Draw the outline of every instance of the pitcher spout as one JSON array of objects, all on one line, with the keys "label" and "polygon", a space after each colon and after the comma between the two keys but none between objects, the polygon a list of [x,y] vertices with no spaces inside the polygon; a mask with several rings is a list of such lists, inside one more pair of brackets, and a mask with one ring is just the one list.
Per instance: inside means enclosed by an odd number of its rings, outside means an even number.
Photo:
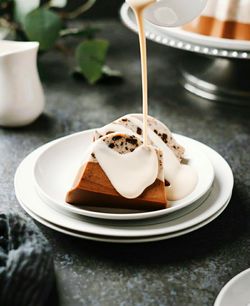
[{"label": "pitcher spout", "polygon": [[24,42],[14,41],[0,40],[0,57],[3,57],[9,55],[26,52],[32,50],[37,51],[39,47],[39,43],[37,42]]}]

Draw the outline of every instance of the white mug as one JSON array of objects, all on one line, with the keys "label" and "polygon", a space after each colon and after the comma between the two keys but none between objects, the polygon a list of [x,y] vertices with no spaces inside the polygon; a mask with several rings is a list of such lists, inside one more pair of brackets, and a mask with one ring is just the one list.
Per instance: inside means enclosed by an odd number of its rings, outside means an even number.
[{"label": "white mug", "polygon": [[27,42],[1,41],[0,39],[0,126],[11,127],[23,126],[32,123],[43,111],[45,103],[44,95],[37,69],[37,55],[39,44],[36,42]]},{"label": "white mug", "polygon": [[207,0],[158,0],[146,9],[144,15],[145,19],[157,26],[166,27],[176,27],[181,26],[190,22],[201,14],[207,3]]}]

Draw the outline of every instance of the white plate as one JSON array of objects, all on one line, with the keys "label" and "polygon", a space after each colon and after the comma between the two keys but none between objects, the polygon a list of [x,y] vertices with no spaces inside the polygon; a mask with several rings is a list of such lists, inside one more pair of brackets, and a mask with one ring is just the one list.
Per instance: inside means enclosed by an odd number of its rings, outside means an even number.
[{"label": "white plate", "polygon": [[198,174],[199,179],[196,188],[190,195],[179,201],[169,201],[169,208],[156,211],[142,212],[125,210],[121,213],[122,209],[93,208],[79,207],[65,203],[66,193],[71,187],[84,155],[92,141],[93,135],[93,131],[86,131],[80,133],[74,134],[49,143],[46,148],[40,155],[35,163],[34,172],[34,179],[35,187],[39,195],[47,204],[51,205],[55,208],[90,217],[105,219],[122,220],[130,220],[150,218],[172,213],[185,207],[193,203],[199,199],[211,188],[214,178],[214,172],[212,164],[203,152],[202,152],[194,141],[186,137],[178,135],[174,135],[177,141],[186,148],[187,155],[189,159],[189,164],[195,168]]},{"label": "white plate", "polygon": [[214,306],[250,306],[250,269],[248,269],[244,271],[237,275],[232,279],[223,287],[216,300]]},{"label": "white plate", "polygon": [[[223,208],[232,192],[233,184],[233,176],[230,168],[224,159],[220,155],[210,148],[197,142],[197,144],[207,155],[210,159],[215,169],[215,180],[211,193],[205,202],[196,209],[185,215],[177,219],[169,221],[157,223],[157,219],[150,219],[147,225],[146,220],[142,220],[142,225],[138,224],[140,220],[136,220],[123,226],[117,226],[117,222],[112,221],[100,220],[95,223],[91,221],[97,219],[84,217],[77,219],[60,213],[44,203],[32,186],[34,164],[39,154],[39,150],[32,153],[21,163],[17,170],[15,177],[15,185],[16,195],[19,201],[25,205],[30,210],[38,216],[51,223],[57,226],[62,227],[68,230],[80,232],[92,235],[116,237],[119,238],[141,238],[145,237],[172,234],[178,231],[182,231],[197,225],[211,217]],[[154,224],[152,220],[156,220]],[[133,225],[134,221],[137,225]]]},{"label": "white plate", "polygon": [[[201,198],[190,205],[187,206],[175,211],[170,214],[165,215],[156,217],[158,223],[170,221],[185,215],[198,207],[207,199],[210,194],[212,190],[213,186],[212,186]],[[96,218],[91,218],[91,223],[103,223],[108,224],[112,223],[114,225],[118,226],[131,225],[131,221],[133,224],[133,226],[140,225],[147,225],[151,223],[153,224],[156,222],[154,218],[149,218],[130,220],[124,219],[126,220],[119,220]],[[58,206],[53,204],[48,201],[42,199],[36,191],[36,196],[39,196],[39,200],[43,200],[42,201],[60,214],[62,214],[74,219],[82,220],[87,217],[80,214],[76,214],[61,208]],[[34,163],[35,165],[37,160],[42,153],[45,152],[50,145],[50,143],[48,143],[39,148],[34,152],[33,152],[36,157],[34,157]],[[32,160],[30,163],[30,168],[35,169]],[[34,185],[33,180],[30,185]]]},{"label": "white plate", "polygon": [[230,201],[231,195],[230,197],[223,207],[215,214],[211,217],[195,226],[192,227],[185,230],[179,231],[171,234],[156,236],[141,238],[122,238],[124,239],[119,238],[104,236],[95,236],[93,235],[80,233],[75,231],[71,231],[66,229],[62,227],[57,226],[43,219],[35,214],[31,211],[22,203],[20,203],[25,211],[32,217],[40,223],[47,227],[64,234],[83,239],[86,239],[94,241],[113,243],[142,243],[159,241],[173,238],[188,234],[189,233],[199,229],[204,226],[211,222],[219,216],[225,209]]},{"label": "white plate", "polygon": [[[186,31],[181,28],[168,28],[157,26],[147,21],[146,22],[146,31],[165,37],[169,36],[175,38],[189,42],[189,43],[203,45],[207,47],[223,49],[243,51],[250,51],[250,41],[242,40],[230,39],[220,38],[204,35],[199,34]],[[132,11],[126,3],[121,7],[121,16],[126,25],[133,30],[137,32],[137,26],[135,20],[134,15]]]}]

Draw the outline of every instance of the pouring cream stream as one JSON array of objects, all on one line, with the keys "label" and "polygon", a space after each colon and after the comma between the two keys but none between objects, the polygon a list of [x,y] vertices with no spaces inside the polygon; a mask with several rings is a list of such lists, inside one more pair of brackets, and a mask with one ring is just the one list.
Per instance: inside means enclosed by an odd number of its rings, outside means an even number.
[{"label": "pouring cream stream", "polygon": [[143,14],[145,9],[156,2],[156,0],[126,0],[127,2],[133,10],[135,14],[138,26],[139,39],[140,45],[141,62],[142,80],[142,86],[143,108],[143,139],[144,145],[148,145],[147,132],[147,127],[148,105],[148,88],[147,65],[147,59],[146,40],[145,36],[144,23]]}]

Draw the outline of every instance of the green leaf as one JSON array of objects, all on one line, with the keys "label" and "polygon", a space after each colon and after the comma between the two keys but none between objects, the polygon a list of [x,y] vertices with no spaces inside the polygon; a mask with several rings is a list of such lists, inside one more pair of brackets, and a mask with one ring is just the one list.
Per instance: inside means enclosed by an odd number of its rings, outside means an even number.
[{"label": "green leaf", "polygon": [[22,23],[23,23],[26,16],[29,13],[40,6],[40,0],[14,0],[14,16],[16,21]]},{"label": "green leaf", "polygon": [[39,41],[41,50],[47,50],[54,46],[56,40],[58,39],[60,30],[61,30],[62,24],[61,20],[58,15],[49,10],[45,8],[38,8],[27,15],[24,21],[24,29],[27,36],[29,40],[34,41]]},{"label": "green leaf", "polygon": [[76,52],[76,60],[79,67],[82,73],[86,78],[90,84],[94,84],[101,78],[102,74],[102,70],[105,62],[108,49],[109,45],[108,41],[104,40],[87,40],[78,45]]}]

